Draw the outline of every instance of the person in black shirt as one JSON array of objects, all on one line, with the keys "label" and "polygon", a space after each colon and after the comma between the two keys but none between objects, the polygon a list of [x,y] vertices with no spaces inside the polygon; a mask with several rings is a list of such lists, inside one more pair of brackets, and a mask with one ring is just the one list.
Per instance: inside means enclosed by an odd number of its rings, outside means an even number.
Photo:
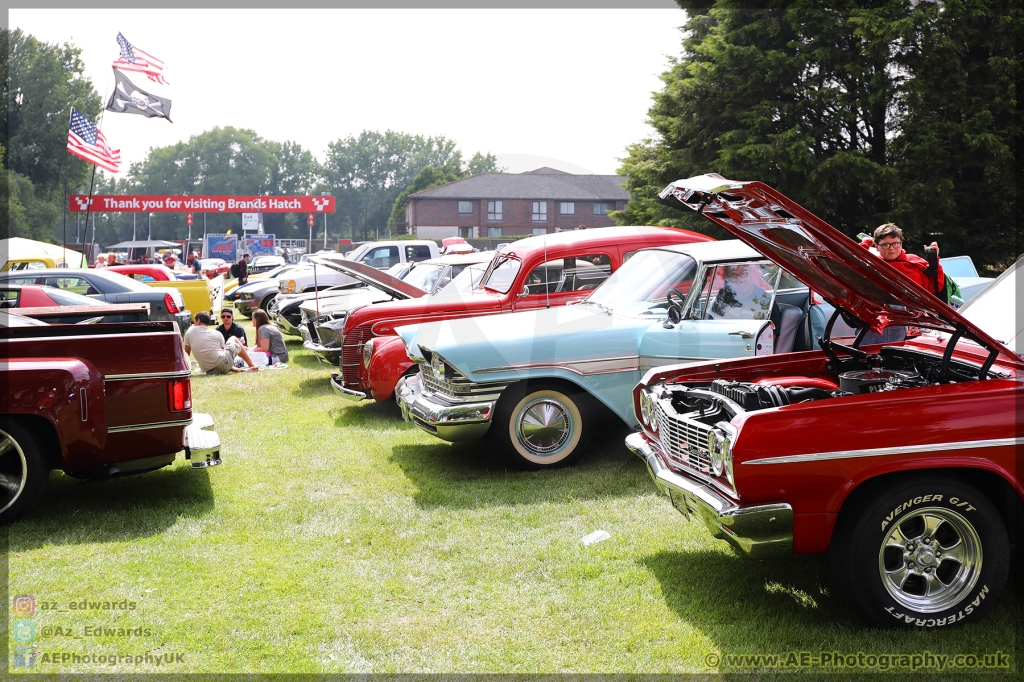
[{"label": "person in black shirt", "polygon": [[245,330],[239,325],[233,323],[233,312],[231,308],[224,308],[221,313],[222,324],[216,327],[216,331],[220,332],[226,343],[231,336],[237,338],[242,342],[243,346],[248,346]]},{"label": "person in black shirt", "polygon": [[248,283],[248,264],[249,254],[245,253],[238,263],[238,286],[241,287]]}]

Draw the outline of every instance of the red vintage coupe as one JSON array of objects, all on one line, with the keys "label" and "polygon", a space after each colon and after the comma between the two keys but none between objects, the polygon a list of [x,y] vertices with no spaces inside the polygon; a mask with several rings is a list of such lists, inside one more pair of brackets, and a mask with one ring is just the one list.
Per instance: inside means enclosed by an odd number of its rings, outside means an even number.
[{"label": "red vintage coupe", "polygon": [[[656,483],[683,515],[704,521],[713,534],[756,558],[830,551],[838,591],[869,621],[882,626],[933,629],[979,619],[994,605],[1007,581],[1010,558],[1010,530],[1018,526],[1024,493],[1018,474],[1022,443],[1018,407],[1024,399],[1024,357],[1017,353],[1023,322],[1013,316],[1018,263],[958,313],[814,215],[766,185],[706,175],[675,182],[664,191],[756,248],[829,300],[837,310],[814,351],[651,369],[634,391],[635,411],[643,430],[628,437],[627,445],[645,461]],[[861,346],[868,328],[879,330],[891,325],[914,326],[926,331],[903,344]],[[864,329],[851,346],[830,339],[832,326],[840,315]]]}]

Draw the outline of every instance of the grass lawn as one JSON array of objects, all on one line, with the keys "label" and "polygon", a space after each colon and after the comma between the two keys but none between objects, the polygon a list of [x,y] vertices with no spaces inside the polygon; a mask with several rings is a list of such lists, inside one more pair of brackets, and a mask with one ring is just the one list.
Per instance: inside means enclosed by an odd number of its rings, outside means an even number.
[{"label": "grass lawn", "polygon": [[[627,429],[608,428],[574,469],[535,473],[508,472],[477,443],[447,444],[401,421],[396,404],[348,403],[334,396],[327,383],[328,368],[290,341],[291,365],[288,370],[192,379],[195,408],[213,414],[223,445],[223,466],[193,471],[181,460],[158,472],[88,486],[54,472],[38,509],[8,530],[9,595],[34,595],[35,616],[9,616],[31,622],[35,641],[23,644],[25,628],[8,630],[11,654],[26,646],[36,653],[34,668],[11,667],[11,672],[343,673],[664,673],[717,671],[715,656],[823,651],[847,654],[1008,654],[1015,671],[1022,601],[1010,591],[982,624],[928,633],[870,630],[849,611],[831,581],[824,556],[760,562],[744,559],[695,523],[687,523],[655,489],[643,466],[622,444]],[[148,655],[163,662],[100,663],[99,655]],[[601,528],[611,539],[585,548],[580,538]],[[43,658],[46,653],[87,655],[85,660]],[[838,680],[851,670],[829,669]]]}]

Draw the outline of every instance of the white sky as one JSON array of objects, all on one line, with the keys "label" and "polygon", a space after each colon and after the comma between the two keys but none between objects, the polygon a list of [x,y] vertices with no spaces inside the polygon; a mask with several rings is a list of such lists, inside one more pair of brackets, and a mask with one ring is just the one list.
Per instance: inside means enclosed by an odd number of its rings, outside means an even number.
[{"label": "white sky", "polygon": [[112,85],[110,65],[118,54],[117,33],[166,63],[167,86],[157,85],[141,74],[127,73],[135,86],[172,99],[171,122],[108,112],[101,126],[111,145],[120,148],[125,163],[143,160],[149,148],[169,145],[217,126],[249,127],[266,139],[298,142],[323,161],[328,143],[367,129],[444,136],[457,142],[466,160],[476,151],[495,153],[511,173],[559,161],[569,172],[615,173],[628,145],[654,133],[645,122],[652,92],[662,89],[658,76],[669,68],[668,56],[679,56],[684,13],[677,9],[317,9],[313,10],[69,9],[10,9],[8,23],[48,43],[71,42],[82,50],[86,73],[102,96]]}]

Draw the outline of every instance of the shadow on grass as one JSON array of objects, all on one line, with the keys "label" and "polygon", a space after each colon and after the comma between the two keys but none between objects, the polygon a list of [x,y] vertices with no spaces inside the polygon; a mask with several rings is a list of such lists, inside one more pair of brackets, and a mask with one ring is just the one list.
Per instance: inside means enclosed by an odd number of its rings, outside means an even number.
[{"label": "shadow on grass", "polygon": [[[969,649],[971,639],[983,644],[986,648],[1008,650],[1014,647],[1022,600],[1015,590],[1013,574],[1000,602],[982,622],[963,628],[912,631],[880,629],[863,621],[846,602],[832,576],[827,554],[809,555],[762,561],[751,560],[730,549],[730,553],[664,551],[638,560],[658,580],[666,605],[683,621],[716,641],[724,653],[775,653],[806,650],[821,646],[825,651],[837,644],[845,655],[860,650],[878,653],[924,649]],[[752,623],[771,624],[770,630],[751,633]]]},{"label": "shadow on grass", "polygon": [[642,495],[654,490],[644,467],[625,447],[618,429],[609,429],[595,435],[580,463],[566,468],[529,472],[511,468],[486,441],[394,446],[391,457],[417,489],[412,496],[417,505],[424,508],[467,508],[504,505],[524,505]]},{"label": "shadow on grass", "polygon": [[330,387],[330,374],[318,377],[303,380],[297,384],[291,393],[294,397],[305,398],[318,397],[334,393]]},{"label": "shadow on grass", "polygon": [[318,360],[317,356],[309,352],[298,352],[303,350],[301,343],[299,347],[295,352],[289,347],[290,362],[306,369],[313,369],[322,368],[328,376],[330,371],[337,371],[337,366],[329,365]]},{"label": "shadow on grass", "polygon": [[60,472],[52,472],[47,483],[46,490],[38,505],[23,519],[9,529],[9,551],[29,550],[43,545],[88,544],[138,538],[158,534],[174,524],[180,517],[197,518],[208,515],[215,507],[209,472],[204,469],[196,470],[178,461],[169,467],[152,472],[94,483],[83,483]]},{"label": "shadow on grass", "polygon": [[[405,424],[402,420],[401,411],[397,403],[392,400],[377,402],[370,399],[358,402],[346,400],[339,396],[339,409],[331,412],[337,427],[372,427],[381,422],[388,422],[388,427]],[[410,424],[406,424],[410,428],[417,428]]]}]

